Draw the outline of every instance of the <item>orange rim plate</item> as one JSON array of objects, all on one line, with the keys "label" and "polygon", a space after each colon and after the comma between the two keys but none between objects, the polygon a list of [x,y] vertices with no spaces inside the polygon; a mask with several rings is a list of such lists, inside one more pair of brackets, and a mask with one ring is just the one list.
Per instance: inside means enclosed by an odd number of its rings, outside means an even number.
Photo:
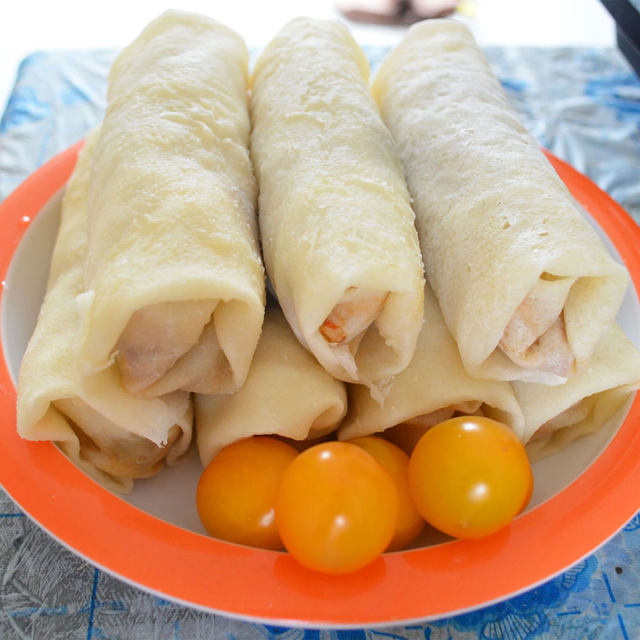
[{"label": "orange rim plate", "polygon": [[[486,605],[516,594],[552,577],[590,553],[616,533],[639,509],[640,459],[640,400],[636,398],[624,423],[603,453],[580,477],[548,501],[521,516],[499,533],[478,541],[455,541],[427,548],[387,554],[356,574],[339,577],[323,576],[304,569],[286,554],[235,546],[177,527],[143,512],[102,488],[68,461],[53,444],[27,442],[18,437],[15,427],[16,392],[2,353],[0,365],[0,416],[2,425],[0,483],[17,504],[54,538],[92,563],[127,582],[185,604],[228,615],[286,625],[323,626],[369,626],[432,619]],[[0,272],[4,281],[14,253],[26,229],[23,217],[33,218],[71,175],[80,145],[73,146],[39,169],[0,205],[3,233],[0,239]],[[549,153],[549,159],[573,194],[592,215],[616,247],[631,274],[636,291],[640,291],[640,229],[618,204],[588,179]]]}]

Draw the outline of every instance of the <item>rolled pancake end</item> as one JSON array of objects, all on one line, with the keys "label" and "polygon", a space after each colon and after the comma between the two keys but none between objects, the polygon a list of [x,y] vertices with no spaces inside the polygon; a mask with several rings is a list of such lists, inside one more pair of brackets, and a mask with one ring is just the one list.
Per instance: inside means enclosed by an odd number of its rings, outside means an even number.
[{"label": "rolled pancake end", "polygon": [[584,366],[614,320],[629,282],[626,270],[612,258],[538,145],[519,120],[471,33],[462,23],[446,20],[430,20],[412,26],[405,38],[384,60],[372,84],[383,118],[395,138],[413,201],[427,277],[441,305],[444,318],[458,345],[466,369],[475,377],[559,384]]}]

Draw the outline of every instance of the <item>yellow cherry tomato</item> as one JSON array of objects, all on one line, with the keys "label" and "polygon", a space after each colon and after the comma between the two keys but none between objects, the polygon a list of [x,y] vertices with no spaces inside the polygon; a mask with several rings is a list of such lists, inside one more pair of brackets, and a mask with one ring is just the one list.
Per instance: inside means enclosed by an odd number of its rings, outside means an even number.
[{"label": "yellow cherry tomato", "polygon": [[396,529],[390,544],[386,550],[391,551],[402,549],[418,537],[424,526],[424,520],[414,505],[410,495],[408,477],[409,457],[404,451],[394,444],[380,437],[368,436],[351,439],[348,442],[362,448],[375,458],[378,463],[388,472],[394,482],[397,491],[399,508]]},{"label": "yellow cherry tomato", "polygon": [[453,418],[436,425],[424,434],[413,451],[409,466],[409,485],[415,505],[426,521],[439,530],[457,538],[479,538],[490,534],[504,527],[525,507],[531,496],[533,484],[533,475],[524,447],[510,429],[505,425],[484,417],[469,416]]},{"label": "yellow cherry tomato", "polygon": [[278,533],[275,518],[275,504],[278,487],[284,470],[299,454],[293,447],[277,439],[265,436],[254,436],[231,444],[217,454],[202,473],[196,492],[196,503],[200,519],[210,535],[231,542],[269,549],[279,549],[283,546]]},{"label": "yellow cherry tomato", "polygon": [[314,446],[301,453],[287,468],[283,474],[276,502],[276,517],[281,538],[287,550],[304,566],[324,573],[337,574],[352,572],[367,565],[386,549],[394,534],[398,510],[398,497],[393,480],[371,455],[359,447],[345,442],[329,442]]}]

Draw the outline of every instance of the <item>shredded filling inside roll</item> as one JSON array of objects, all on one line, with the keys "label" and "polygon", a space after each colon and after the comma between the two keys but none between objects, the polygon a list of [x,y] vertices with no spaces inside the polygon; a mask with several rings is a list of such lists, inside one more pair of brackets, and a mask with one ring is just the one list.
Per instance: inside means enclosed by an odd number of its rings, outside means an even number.
[{"label": "shredded filling inside roll", "polygon": [[349,287],[345,292],[340,301],[332,310],[320,327],[319,331],[326,341],[332,344],[349,344],[357,338],[362,336],[380,314],[388,296],[388,292],[381,293],[368,291],[355,287]]},{"label": "shredded filling inside roll", "polygon": [[212,316],[218,301],[172,301],[147,306],[135,312],[131,317],[116,346],[117,352],[116,358],[125,388],[130,392],[158,396],[178,389],[204,393],[225,393],[231,381],[232,374],[228,361],[217,339],[214,320]]},{"label": "shredded filling inside roll", "polygon": [[544,272],[534,287],[519,305],[504,332],[499,344],[502,351],[516,364],[524,368],[540,370],[566,377],[572,373],[575,358],[568,342],[563,316],[563,308],[570,290],[576,279],[572,278],[556,277]]},{"label": "shredded filling inside roll", "polygon": [[132,433],[110,421],[77,398],[59,399],[52,404],[67,417],[80,442],[81,456],[92,463],[95,467],[116,477],[141,478],[152,476],[159,471],[169,450],[181,432],[179,425],[173,425],[168,433],[166,445],[160,446],[147,439]]},{"label": "shredded filling inside roll", "polygon": [[157,397],[176,390],[181,390],[205,394],[219,394],[231,392],[235,389],[232,369],[226,355],[219,344],[214,320],[213,319],[205,326],[197,343],[176,361],[174,365],[156,382],[144,389],[142,395],[149,397]]}]

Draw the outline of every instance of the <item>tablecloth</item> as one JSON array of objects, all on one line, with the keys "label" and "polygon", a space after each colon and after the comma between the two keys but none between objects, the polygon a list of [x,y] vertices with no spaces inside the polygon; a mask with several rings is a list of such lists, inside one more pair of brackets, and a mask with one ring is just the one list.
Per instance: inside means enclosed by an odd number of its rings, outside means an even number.
[{"label": "tablecloth", "polygon": [[[507,640],[640,638],[640,513],[623,530],[593,554],[550,581],[523,594],[477,611],[424,624],[380,629],[344,630],[291,629],[234,620],[184,607],[139,590],[86,563],[52,539],[24,515],[0,489],[0,639],[65,639],[190,640],[251,638],[273,640],[342,639]],[[591,178],[622,205],[640,223],[640,82],[616,50],[562,48],[489,48],[486,53],[517,111],[538,141]],[[82,137],[99,120],[104,109],[106,80],[114,51],[35,52],[23,61],[0,125],[0,202],[38,166]],[[375,69],[385,51],[371,46],[366,50]],[[0,425],[3,430],[16,425]]]}]

